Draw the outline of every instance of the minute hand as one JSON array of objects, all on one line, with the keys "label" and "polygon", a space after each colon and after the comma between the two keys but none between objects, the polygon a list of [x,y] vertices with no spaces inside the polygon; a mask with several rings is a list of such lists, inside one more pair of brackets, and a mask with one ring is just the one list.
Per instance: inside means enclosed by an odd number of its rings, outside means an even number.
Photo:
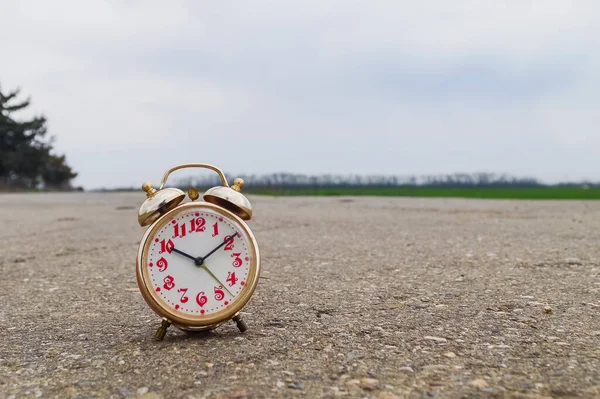
[{"label": "minute hand", "polygon": [[216,280],[227,292],[231,297],[235,297],[234,296],[220,280],[205,266],[207,265],[203,263],[200,267],[210,274],[210,276]]},{"label": "minute hand", "polygon": [[229,243],[234,237],[238,235],[238,234],[236,231],[228,240],[224,240],[224,242],[219,245],[202,258],[204,260],[205,260],[223,246]]}]

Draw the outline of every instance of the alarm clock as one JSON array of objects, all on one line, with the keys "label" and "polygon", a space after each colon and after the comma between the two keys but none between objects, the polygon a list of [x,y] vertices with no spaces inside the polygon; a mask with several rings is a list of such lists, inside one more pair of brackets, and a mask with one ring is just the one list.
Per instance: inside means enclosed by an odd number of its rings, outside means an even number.
[{"label": "alarm clock", "polygon": [[[163,320],[155,335],[155,339],[163,340],[170,325],[184,331],[199,331],[215,329],[231,319],[243,334],[248,327],[240,315],[241,309],[248,303],[255,291],[260,275],[261,263],[259,249],[256,238],[246,222],[252,218],[252,207],[248,199],[240,192],[245,182],[238,177],[230,187],[223,172],[215,166],[201,163],[176,165],[164,173],[159,189],[153,188],[150,182],[145,183],[141,186],[147,197],[138,212],[138,223],[147,229],[140,242],[136,262],[136,272],[138,287],[146,303]],[[164,188],[169,175],[176,170],[196,167],[216,171],[223,185],[208,189],[200,201],[198,189],[190,188],[187,192],[190,202],[183,202],[186,196],[182,190],[172,187]]]}]

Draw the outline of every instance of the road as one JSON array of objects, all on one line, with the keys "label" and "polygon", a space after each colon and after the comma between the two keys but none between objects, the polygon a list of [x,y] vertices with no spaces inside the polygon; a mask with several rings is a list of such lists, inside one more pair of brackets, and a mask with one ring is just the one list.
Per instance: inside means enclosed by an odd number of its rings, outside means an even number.
[{"label": "road", "polygon": [[261,247],[263,272],[255,295],[243,310],[249,329],[242,335],[231,322],[208,334],[187,334],[172,327],[163,342],[152,340],[160,319],[148,307],[138,291],[135,274],[135,257],[144,229],[137,224],[137,210],[146,196],[136,193],[0,194],[0,377],[0,397],[113,398],[399,398],[506,398],[597,397],[600,391],[600,202],[518,201],[400,198],[278,198],[249,196],[255,211],[250,224]]}]

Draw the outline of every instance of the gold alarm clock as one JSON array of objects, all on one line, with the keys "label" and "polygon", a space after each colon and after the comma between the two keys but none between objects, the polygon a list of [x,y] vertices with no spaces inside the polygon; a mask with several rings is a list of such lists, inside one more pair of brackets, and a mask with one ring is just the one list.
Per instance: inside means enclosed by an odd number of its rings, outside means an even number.
[{"label": "gold alarm clock", "polygon": [[[244,183],[242,179],[235,179],[233,186],[229,186],[226,177],[220,169],[212,165],[200,163],[178,165],[165,172],[158,190],[154,189],[150,183],[143,183],[142,188],[148,197],[138,212],[138,222],[142,227],[149,226],[139,245],[136,264],[137,282],[143,298],[154,312],[162,317],[162,322],[155,335],[156,340],[163,340],[168,327],[172,325],[184,331],[200,331],[214,329],[232,319],[242,333],[248,328],[238,313],[248,302],[254,293],[259,279],[261,264],[258,244],[253,233],[246,223],[253,216],[250,201],[240,192]],[[222,185],[207,190],[200,201],[198,190],[190,188],[187,193],[191,201],[183,203],[186,194],[178,188],[163,188],[170,174],[179,169],[192,167],[205,168],[215,171],[222,181]]]}]

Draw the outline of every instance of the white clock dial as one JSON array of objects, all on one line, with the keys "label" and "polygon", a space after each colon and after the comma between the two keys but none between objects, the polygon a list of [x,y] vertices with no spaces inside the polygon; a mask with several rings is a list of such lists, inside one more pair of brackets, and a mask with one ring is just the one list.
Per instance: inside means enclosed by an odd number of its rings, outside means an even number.
[{"label": "white clock dial", "polygon": [[218,210],[211,206],[190,203],[170,216],[166,216],[147,236],[141,267],[148,293],[160,307],[180,317],[199,320],[220,314],[233,307],[240,298],[246,298],[248,291],[253,291],[256,277],[256,261],[257,253],[253,236],[239,221]]}]

